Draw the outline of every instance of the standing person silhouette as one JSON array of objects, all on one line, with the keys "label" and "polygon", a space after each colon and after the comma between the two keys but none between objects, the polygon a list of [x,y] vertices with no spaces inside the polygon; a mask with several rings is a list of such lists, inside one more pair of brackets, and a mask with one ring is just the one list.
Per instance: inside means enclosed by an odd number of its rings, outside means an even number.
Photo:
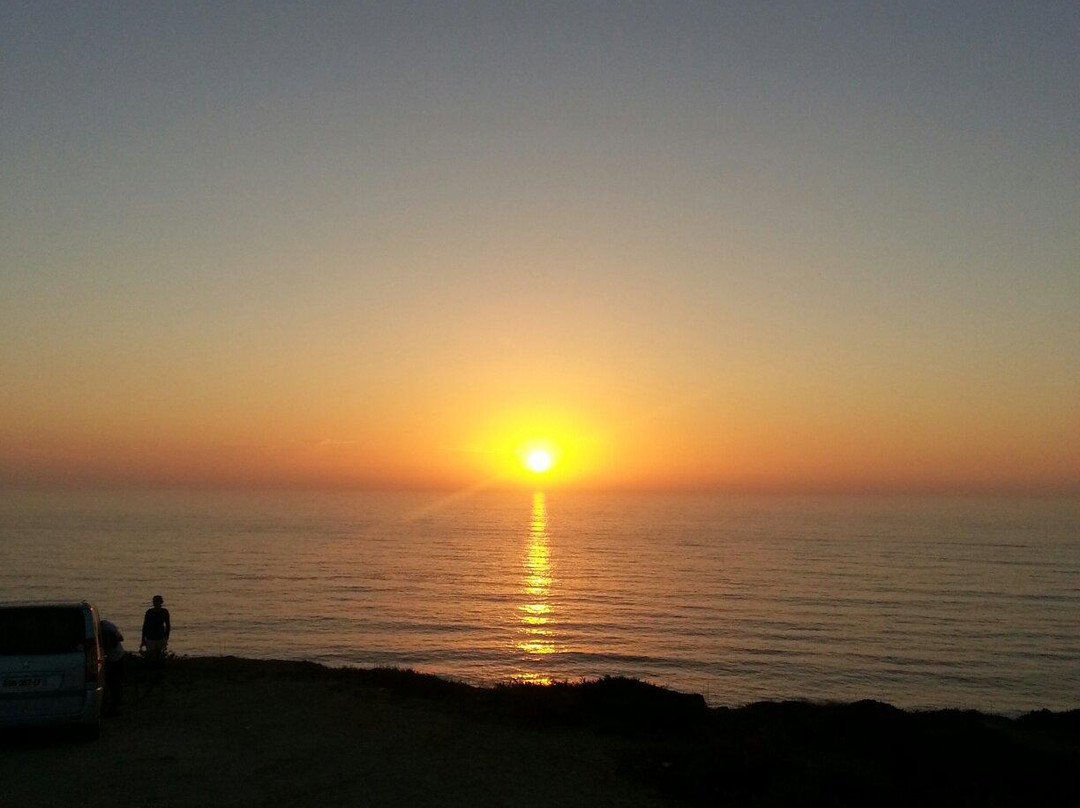
[{"label": "standing person silhouette", "polygon": [[145,648],[148,660],[153,663],[155,667],[159,667],[163,661],[165,652],[167,648],[171,627],[169,611],[163,605],[163,596],[155,595],[152,601],[154,606],[146,611],[143,622],[140,649]]}]

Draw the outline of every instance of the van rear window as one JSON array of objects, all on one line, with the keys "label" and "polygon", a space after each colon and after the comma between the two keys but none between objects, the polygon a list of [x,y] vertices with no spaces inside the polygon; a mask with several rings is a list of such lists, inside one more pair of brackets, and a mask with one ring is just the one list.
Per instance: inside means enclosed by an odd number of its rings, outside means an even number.
[{"label": "van rear window", "polygon": [[83,609],[75,607],[14,607],[0,609],[0,652],[1,656],[70,653],[79,651],[85,639],[85,621]]}]

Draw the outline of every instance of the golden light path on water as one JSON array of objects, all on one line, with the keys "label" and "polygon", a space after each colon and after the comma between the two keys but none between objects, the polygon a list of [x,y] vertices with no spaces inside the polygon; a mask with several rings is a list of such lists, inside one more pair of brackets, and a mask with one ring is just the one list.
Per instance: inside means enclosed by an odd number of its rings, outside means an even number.
[{"label": "golden light path on water", "polygon": [[[523,565],[524,571],[523,602],[518,608],[520,622],[517,649],[525,654],[526,658],[546,656],[557,652],[555,640],[555,617],[550,598],[552,575],[545,496],[543,492],[536,492],[533,497],[531,522]],[[550,677],[533,672],[523,671],[514,677],[518,680],[542,684],[550,684]]]}]

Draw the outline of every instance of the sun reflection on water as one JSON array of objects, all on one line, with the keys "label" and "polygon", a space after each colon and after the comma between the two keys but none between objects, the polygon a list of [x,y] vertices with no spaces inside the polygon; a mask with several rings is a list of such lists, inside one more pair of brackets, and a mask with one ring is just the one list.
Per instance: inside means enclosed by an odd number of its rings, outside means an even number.
[{"label": "sun reflection on water", "polygon": [[[529,658],[546,656],[557,652],[554,629],[555,621],[554,610],[550,598],[552,576],[545,496],[543,492],[536,492],[533,497],[532,514],[528,543],[523,563],[524,571],[523,602],[518,608],[519,624],[519,638],[516,647]],[[514,679],[540,684],[550,684],[550,678],[536,672],[522,671]]]}]

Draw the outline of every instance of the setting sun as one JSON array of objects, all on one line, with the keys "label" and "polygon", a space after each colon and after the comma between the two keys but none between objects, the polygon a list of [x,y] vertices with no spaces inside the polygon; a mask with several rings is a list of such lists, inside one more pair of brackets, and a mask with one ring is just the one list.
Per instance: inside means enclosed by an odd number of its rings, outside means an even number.
[{"label": "setting sun", "polygon": [[549,470],[553,463],[553,458],[549,451],[542,449],[535,449],[526,456],[525,463],[528,468],[535,473],[543,473]]}]

